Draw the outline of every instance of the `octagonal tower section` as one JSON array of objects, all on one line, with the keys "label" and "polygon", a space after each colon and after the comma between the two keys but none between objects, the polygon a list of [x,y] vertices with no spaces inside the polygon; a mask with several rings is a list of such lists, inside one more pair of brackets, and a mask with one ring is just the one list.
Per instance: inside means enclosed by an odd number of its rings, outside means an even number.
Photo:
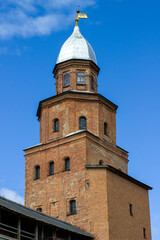
[{"label": "octagonal tower section", "polygon": [[53,71],[55,79],[56,79],[56,95],[67,91],[82,92],[86,92],[97,93],[97,88],[98,90],[97,83],[97,79],[99,72],[99,68],[92,60],[78,59],[71,59],[57,64],[56,65]]}]

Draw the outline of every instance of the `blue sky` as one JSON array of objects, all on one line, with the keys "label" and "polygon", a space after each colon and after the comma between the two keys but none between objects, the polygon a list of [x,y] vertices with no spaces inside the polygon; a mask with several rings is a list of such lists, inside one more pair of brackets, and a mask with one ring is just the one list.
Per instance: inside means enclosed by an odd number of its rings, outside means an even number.
[{"label": "blue sky", "polygon": [[75,12],[79,4],[82,12],[87,13],[89,19],[79,21],[80,30],[84,37],[90,42],[97,56],[98,65],[101,69],[98,80],[99,92],[119,106],[117,113],[117,145],[129,151],[129,175],[155,188],[150,193],[150,203],[152,230],[152,240],[159,240],[160,230],[160,178],[159,169],[160,149],[159,145],[160,127],[160,69],[159,65],[160,61],[160,2],[156,0],[83,0],[69,0],[0,0],[0,102],[1,116],[0,121],[1,143],[0,154],[1,158],[0,167],[0,194],[22,202],[24,194],[24,154],[23,149],[32,145],[39,143],[39,125],[36,117],[36,113],[39,101],[55,94],[55,83],[52,73],[58,54],[63,43],[73,32]]}]

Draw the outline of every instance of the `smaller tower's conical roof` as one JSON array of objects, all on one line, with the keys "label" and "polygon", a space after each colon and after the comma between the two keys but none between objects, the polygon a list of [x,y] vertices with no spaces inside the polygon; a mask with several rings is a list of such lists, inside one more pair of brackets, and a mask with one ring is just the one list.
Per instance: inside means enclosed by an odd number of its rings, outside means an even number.
[{"label": "smaller tower's conical roof", "polygon": [[97,63],[97,62],[95,53],[93,49],[86,39],[81,34],[78,26],[75,26],[72,34],[65,42],[61,48],[59,55],[57,59],[57,64],[71,59],[77,59],[92,60],[96,65]]}]

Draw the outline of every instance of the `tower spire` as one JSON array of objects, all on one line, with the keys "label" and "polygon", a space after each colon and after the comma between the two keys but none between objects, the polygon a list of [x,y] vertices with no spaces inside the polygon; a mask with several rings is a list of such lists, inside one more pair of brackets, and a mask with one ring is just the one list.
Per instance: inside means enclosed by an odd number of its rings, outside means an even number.
[{"label": "tower spire", "polygon": [[77,10],[77,17],[75,19],[75,26],[78,26],[78,22],[79,20],[78,15],[80,12],[80,10]]},{"label": "tower spire", "polygon": [[88,18],[86,14],[84,13],[80,13],[80,10],[77,10],[77,17],[75,19],[75,26],[78,26],[78,22],[80,18]]}]

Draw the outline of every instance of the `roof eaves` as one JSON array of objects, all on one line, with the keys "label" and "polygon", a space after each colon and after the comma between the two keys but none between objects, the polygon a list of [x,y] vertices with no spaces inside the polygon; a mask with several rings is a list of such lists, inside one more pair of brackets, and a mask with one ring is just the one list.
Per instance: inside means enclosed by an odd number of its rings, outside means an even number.
[{"label": "roof eaves", "polygon": [[129,152],[122,148],[117,145],[116,146],[116,147],[125,152],[128,154]]},{"label": "roof eaves", "polygon": [[102,95],[98,93],[96,94],[103,99],[114,107],[115,110],[119,109],[118,108],[118,106],[108,99],[106,98]]},{"label": "roof eaves", "polygon": [[109,165],[87,165],[84,167],[89,168],[105,168],[122,177],[138,185],[143,188],[148,190],[152,190],[153,188],[137,180],[121,171],[120,171],[117,169]]},{"label": "roof eaves", "polygon": [[81,94],[92,95],[96,95],[101,98],[103,99],[114,107],[115,110],[117,110],[118,106],[106,98],[102,95],[98,93],[86,92],[82,92],[78,91],[80,92],[74,91],[67,91],[62,93],[61,93],[57,95],[50,97],[40,101],[38,106],[37,115],[36,115],[39,119],[41,110],[41,104],[44,102],[55,98],[58,97],[69,94]]},{"label": "roof eaves", "polygon": [[89,233],[87,233],[80,229],[79,229],[72,225],[60,220],[47,215],[43,213],[38,212],[25,206],[12,201],[4,198],[2,197],[0,197],[0,207],[3,208],[7,209],[11,211],[15,212],[32,219],[49,224],[71,232],[89,237],[94,237]]}]

